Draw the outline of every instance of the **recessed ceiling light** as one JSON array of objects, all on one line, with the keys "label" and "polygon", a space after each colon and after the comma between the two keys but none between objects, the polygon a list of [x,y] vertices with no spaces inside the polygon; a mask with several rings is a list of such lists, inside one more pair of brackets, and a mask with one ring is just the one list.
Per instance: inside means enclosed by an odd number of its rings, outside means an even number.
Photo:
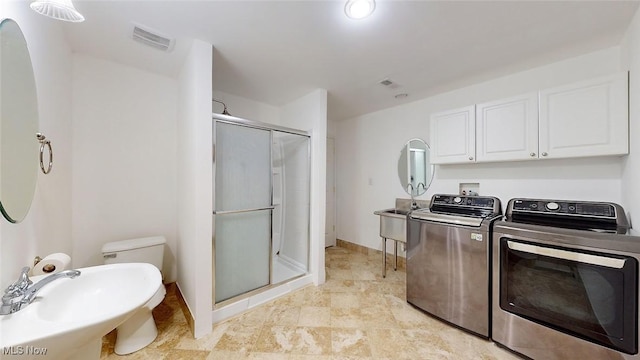
[{"label": "recessed ceiling light", "polygon": [[361,19],[366,17],[372,14],[375,8],[375,0],[348,0],[345,6],[345,12],[348,17],[352,19]]},{"label": "recessed ceiling light", "polygon": [[402,93],[395,95],[396,100],[397,99],[400,99],[408,97],[408,94],[406,93]]}]

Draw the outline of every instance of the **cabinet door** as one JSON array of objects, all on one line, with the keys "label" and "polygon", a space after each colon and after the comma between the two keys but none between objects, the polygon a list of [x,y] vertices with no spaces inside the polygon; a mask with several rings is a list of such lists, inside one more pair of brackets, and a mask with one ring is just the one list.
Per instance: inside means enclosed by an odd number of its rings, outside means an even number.
[{"label": "cabinet door", "polygon": [[438,113],[431,115],[430,126],[430,137],[432,149],[430,153],[430,160],[432,164],[470,163],[475,161],[475,105]]},{"label": "cabinet door", "polygon": [[476,105],[476,158],[478,162],[485,161],[502,161],[538,159],[538,92],[533,92],[515,97]]},{"label": "cabinet door", "polygon": [[540,158],[559,158],[627,154],[629,150],[628,146],[628,74],[625,72],[615,75],[581,82],[540,92],[540,141]]}]

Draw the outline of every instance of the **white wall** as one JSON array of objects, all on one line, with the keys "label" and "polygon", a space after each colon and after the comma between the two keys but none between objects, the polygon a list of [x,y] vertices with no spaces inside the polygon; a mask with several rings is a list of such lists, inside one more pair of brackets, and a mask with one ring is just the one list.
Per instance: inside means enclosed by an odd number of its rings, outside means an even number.
[{"label": "white wall", "polygon": [[[280,120],[280,109],[279,107],[256,101],[219,91],[213,91],[213,98],[224,102],[227,107],[227,111],[233,116],[249,120],[264,122],[274,124],[278,124]],[[223,105],[219,103],[213,102],[213,113],[222,113],[223,109]]]},{"label": "white wall", "polygon": [[326,148],[327,126],[327,91],[323,89],[318,89],[282,107],[280,124],[284,126],[309,131],[311,135],[311,188],[310,255],[310,269],[316,286],[325,282],[324,253],[324,248],[326,197]]},{"label": "white wall", "polygon": [[622,204],[630,215],[631,223],[636,226],[633,232],[636,235],[640,235],[640,205],[638,202],[640,198],[640,144],[637,143],[640,141],[640,10],[638,10],[628,30],[622,45],[624,57],[623,62],[630,71],[629,87],[630,143],[630,155],[625,159],[622,181]]},{"label": "white wall", "polygon": [[213,45],[195,39],[178,76],[178,124],[177,133],[178,155],[178,246],[177,254],[178,272],[178,285],[195,320],[195,337],[202,337],[212,330],[212,321],[212,215],[213,209],[212,198],[212,121],[211,114]]},{"label": "white wall", "polygon": [[[19,24],[25,37],[30,53],[36,81],[40,130],[51,140],[55,156],[52,172],[47,176],[39,172],[35,196],[29,213],[22,223],[13,224],[1,217],[0,221],[0,287],[3,289],[16,278],[23,266],[31,266],[36,255],[44,256],[54,252],[72,253],[71,232],[71,52],[65,39],[60,22],[43,17],[29,9],[29,1],[0,1],[0,18],[12,18]],[[38,166],[35,158],[33,166]]]},{"label": "white wall", "polygon": [[177,128],[177,83],[174,79],[109,61],[76,54],[73,58],[73,192],[72,199],[73,221],[73,257],[76,267],[103,264],[101,249],[106,242],[164,234],[167,240],[163,273],[167,282],[176,281],[177,192],[177,140],[175,135]]},{"label": "white wall", "polygon": [[[619,47],[614,47],[441,94],[403,105],[336,123],[337,238],[380,250],[379,219],[372,213],[376,210],[392,207],[396,197],[409,198],[400,185],[397,172],[397,163],[401,148],[411,138],[429,139],[429,118],[431,113],[497,99],[621,71],[621,51]],[[419,198],[428,199],[435,193],[458,193],[458,182],[480,182],[480,194],[498,196],[505,204],[511,197],[534,197],[613,201],[621,202],[621,180],[623,157],[607,157],[601,158],[455,165],[437,166],[433,183],[427,193]]]}]

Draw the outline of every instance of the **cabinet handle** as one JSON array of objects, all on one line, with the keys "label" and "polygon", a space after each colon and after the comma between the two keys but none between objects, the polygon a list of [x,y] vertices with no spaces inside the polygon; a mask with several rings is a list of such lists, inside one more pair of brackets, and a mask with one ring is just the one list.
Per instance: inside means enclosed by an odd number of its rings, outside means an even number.
[{"label": "cabinet handle", "polygon": [[470,159],[472,162],[473,158],[474,157],[469,157],[469,161]]},{"label": "cabinet handle", "polygon": [[547,156],[548,154],[546,152],[542,152],[541,156],[542,155],[543,156]]},{"label": "cabinet handle", "polygon": [[533,152],[531,152],[530,155],[531,157],[535,157],[536,154]]}]

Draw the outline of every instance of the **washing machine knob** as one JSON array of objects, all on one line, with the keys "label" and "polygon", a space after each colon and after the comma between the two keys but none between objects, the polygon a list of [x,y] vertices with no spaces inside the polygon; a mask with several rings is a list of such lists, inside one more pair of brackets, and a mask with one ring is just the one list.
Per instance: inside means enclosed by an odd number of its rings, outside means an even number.
[{"label": "washing machine knob", "polygon": [[453,199],[454,203],[458,204],[461,203],[462,200],[461,197],[456,197]]},{"label": "washing machine knob", "polygon": [[559,209],[559,204],[555,202],[550,202],[546,204],[546,208],[549,210],[554,211]]}]

